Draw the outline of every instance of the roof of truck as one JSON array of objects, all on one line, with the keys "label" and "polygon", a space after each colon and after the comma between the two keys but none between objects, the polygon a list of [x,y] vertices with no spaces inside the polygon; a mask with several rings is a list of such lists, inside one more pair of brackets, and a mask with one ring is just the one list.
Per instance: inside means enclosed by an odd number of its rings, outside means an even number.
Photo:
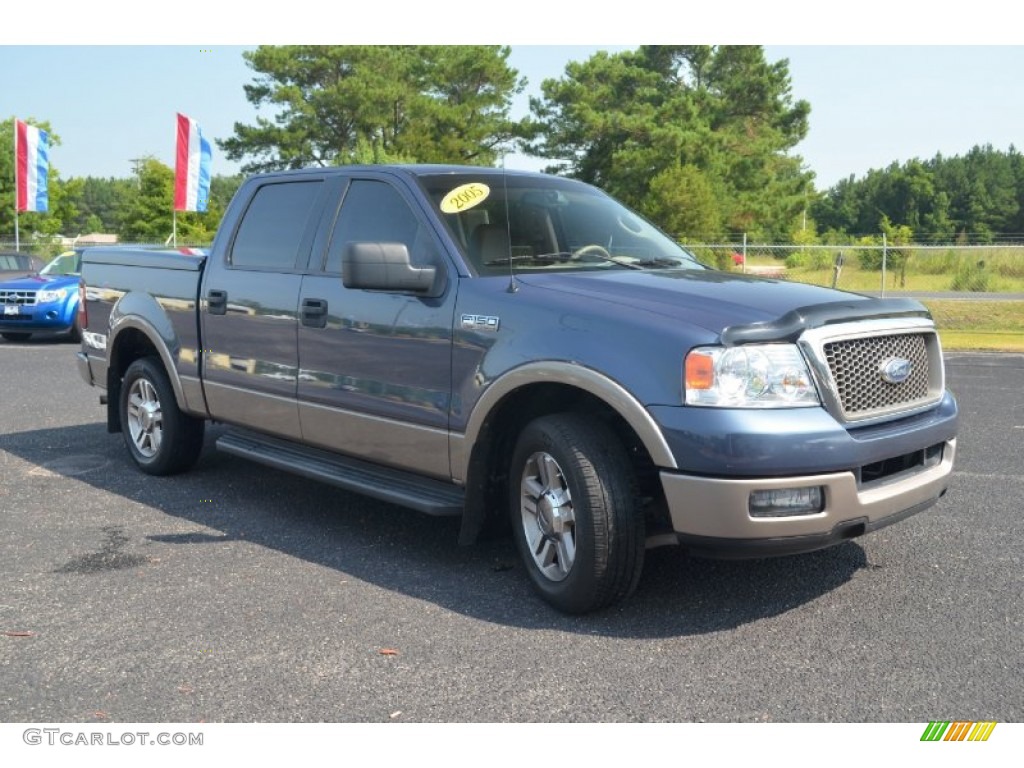
[{"label": "roof of truck", "polygon": [[[383,164],[379,165],[349,165],[330,167],[309,167],[300,169],[273,171],[257,175],[262,176],[280,176],[303,175],[312,173],[345,174],[356,172],[384,171],[416,176],[439,175],[463,175],[468,174],[494,176],[526,176],[556,178],[566,178],[535,171],[516,170],[487,166],[441,164]],[[567,177],[565,181],[573,181]]]}]

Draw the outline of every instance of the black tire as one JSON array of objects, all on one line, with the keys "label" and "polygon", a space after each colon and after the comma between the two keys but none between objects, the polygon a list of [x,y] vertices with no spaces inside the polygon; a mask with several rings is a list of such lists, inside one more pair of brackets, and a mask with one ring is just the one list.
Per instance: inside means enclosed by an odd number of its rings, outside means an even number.
[{"label": "black tire", "polygon": [[181,412],[177,404],[172,387],[159,359],[154,357],[139,358],[128,366],[122,384],[119,403],[122,431],[126,445],[133,460],[142,471],[152,475],[170,475],[185,471],[195,463],[202,449],[205,422]]},{"label": "black tire", "polygon": [[32,333],[24,332],[2,332],[0,336],[7,341],[16,342],[24,341],[29,339]]},{"label": "black tire", "polygon": [[636,509],[632,466],[618,437],[605,424],[579,414],[559,414],[541,417],[528,425],[519,436],[510,465],[509,484],[510,515],[516,542],[531,580],[543,599],[564,612],[579,614],[603,608],[630,595],[638,583],[643,564],[645,544],[644,518]]},{"label": "black tire", "polygon": [[78,312],[76,311],[72,326],[69,332],[69,339],[74,342],[80,342],[82,338]]}]

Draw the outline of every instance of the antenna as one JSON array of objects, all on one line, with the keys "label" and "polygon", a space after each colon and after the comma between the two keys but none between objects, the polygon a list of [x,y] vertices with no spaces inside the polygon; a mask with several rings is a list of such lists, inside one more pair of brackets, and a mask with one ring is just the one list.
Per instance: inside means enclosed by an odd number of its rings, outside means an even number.
[{"label": "antenna", "polygon": [[515,279],[514,264],[511,243],[511,223],[508,192],[507,181],[507,173],[505,165],[505,153],[503,152],[501,156],[502,162],[502,175],[506,221],[508,252],[508,257],[510,280],[507,290],[510,293],[516,293],[518,289]]}]

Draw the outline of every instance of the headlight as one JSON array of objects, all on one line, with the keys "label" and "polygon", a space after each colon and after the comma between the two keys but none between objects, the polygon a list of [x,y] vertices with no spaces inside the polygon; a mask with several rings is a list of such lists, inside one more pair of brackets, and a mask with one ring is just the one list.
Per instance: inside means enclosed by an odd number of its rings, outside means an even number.
[{"label": "headlight", "polygon": [[806,407],[819,405],[820,401],[803,357],[796,346],[791,344],[767,344],[732,347],[705,347],[692,349],[685,359],[685,403],[689,405],[716,407],[752,408]]},{"label": "headlight", "polygon": [[68,291],[65,289],[59,289],[55,290],[39,290],[37,293],[37,303],[48,303],[57,301],[63,299],[68,295]]}]

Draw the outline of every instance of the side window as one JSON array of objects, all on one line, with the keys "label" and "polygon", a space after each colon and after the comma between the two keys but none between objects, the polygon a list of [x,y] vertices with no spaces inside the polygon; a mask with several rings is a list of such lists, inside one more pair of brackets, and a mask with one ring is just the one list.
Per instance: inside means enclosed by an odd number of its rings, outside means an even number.
[{"label": "side window", "polygon": [[294,267],[299,247],[321,187],[321,181],[302,181],[269,184],[260,188],[254,196],[243,217],[232,248],[230,261],[233,266],[246,268],[290,270]]},{"label": "side window", "polygon": [[400,194],[387,183],[373,180],[355,180],[351,184],[345,197],[332,234],[325,267],[325,272],[340,273],[342,257],[345,247],[351,242],[389,242],[406,244],[412,264],[421,266],[437,262],[433,245],[428,232]]}]

